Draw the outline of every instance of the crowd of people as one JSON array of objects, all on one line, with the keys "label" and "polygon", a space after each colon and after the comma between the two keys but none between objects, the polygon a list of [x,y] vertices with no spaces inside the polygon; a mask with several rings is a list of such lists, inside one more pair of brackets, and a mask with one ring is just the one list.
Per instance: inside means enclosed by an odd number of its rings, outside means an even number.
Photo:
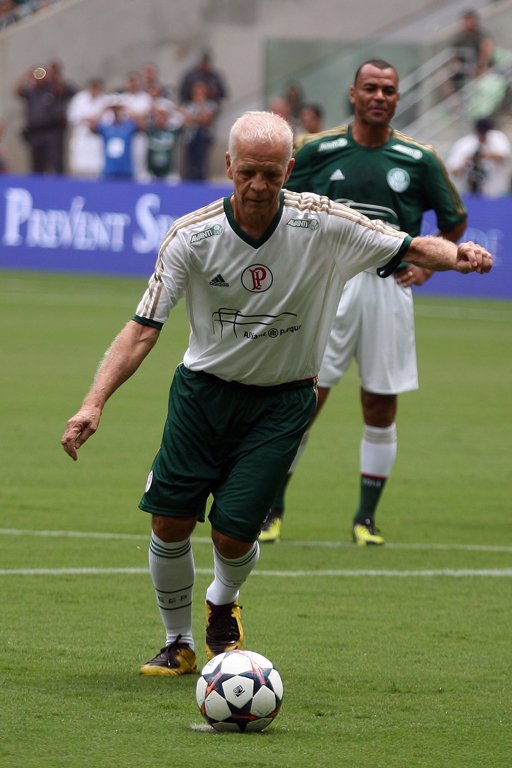
[{"label": "crowd of people", "polygon": [[[205,181],[211,177],[211,159],[219,113],[229,93],[225,78],[214,66],[210,52],[203,52],[193,66],[184,72],[174,88],[162,83],[156,64],[146,63],[139,70],[128,72],[125,82],[108,91],[102,77],[93,77],[82,88],[64,78],[62,62],[54,61],[27,71],[16,85],[15,93],[25,104],[25,119],[22,134],[27,145],[31,172],[38,173],[68,174],[81,178],[118,178],[138,180]],[[461,16],[459,29],[450,41],[451,57],[442,90],[445,98],[460,99],[461,117],[473,125],[473,130],[456,141],[447,158],[447,166],[459,193],[496,197],[512,193],[511,143],[497,122],[508,81],[493,66],[497,55],[492,36],[482,26],[476,11],[467,11]],[[269,99],[265,108],[288,121],[295,136],[320,133],[325,127],[325,108],[319,101],[307,99],[300,81],[290,81],[282,94]],[[8,164],[3,160],[1,167],[4,171]]]},{"label": "crowd of people", "polygon": [[30,157],[30,170],[34,173],[70,174],[74,177],[145,180],[175,180],[205,181],[210,177],[210,155],[214,140],[217,117],[228,91],[222,74],[216,70],[208,53],[204,53],[196,65],[184,73],[176,91],[161,82],[156,64],[146,63],[140,70],[128,72],[124,83],[109,92],[102,77],[91,77],[82,88],[65,79],[62,62],[56,60],[27,70],[15,86],[15,95],[24,102],[25,118],[22,133]]}]

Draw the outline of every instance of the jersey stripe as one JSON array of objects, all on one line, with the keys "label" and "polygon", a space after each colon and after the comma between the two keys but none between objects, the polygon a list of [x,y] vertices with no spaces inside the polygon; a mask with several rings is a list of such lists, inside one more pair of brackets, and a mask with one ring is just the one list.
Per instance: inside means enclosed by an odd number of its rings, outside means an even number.
[{"label": "jersey stripe", "polygon": [[163,255],[165,250],[173,239],[179,235],[180,231],[185,229],[190,226],[200,224],[205,221],[211,220],[212,217],[223,213],[223,199],[221,198],[199,209],[176,220],[167,233],[161,245],[155,266],[154,272],[148,284],[148,288],[143,306],[143,312],[144,316],[152,320],[155,314],[163,287],[162,277],[163,269]]}]

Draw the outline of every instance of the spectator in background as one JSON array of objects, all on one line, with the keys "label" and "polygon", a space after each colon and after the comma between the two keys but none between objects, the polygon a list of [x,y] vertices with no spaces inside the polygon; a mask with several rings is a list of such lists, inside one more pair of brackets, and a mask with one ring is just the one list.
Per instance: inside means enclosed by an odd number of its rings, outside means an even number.
[{"label": "spectator in background", "polygon": [[284,96],[276,96],[278,97],[273,97],[268,100],[266,109],[270,112],[276,114],[284,119],[291,126],[294,137],[301,132],[299,124],[295,121],[293,119],[291,107],[289,102]]},{"label": "spectator in background", "polygon": [[[124,87],[121,94],[121,100],[127,114],[140,125],[145,125],[149,117],[153,103],[152,96],[144,89],[141,75],[136,71],[130,71],[127,76]],[[134,179],[143,179],[146,173],[146,157],[147,149],[145,132],[141,131],[134,137],[132,145],[133,166]]]},{"label": "spectator in background", "polygon": [[104,81],[100,78],[91,78],[87,83],[85,88],[77,92],[69,102],[67,116],[70,129],[70,135],[68,153],[68,164],[71,175],[79,177],[96,178],[101,174],[103,166],[103,145],[101,137],[90,128],[91,122],[97,122],[108,106],[109,98],[104,89]]},{"label": "spectator in background", "polygon": [[461,193],[477,194],[487,198],[495,198],[507,195],[511,190],[511,144],[505,133],[495,128],[491,118],[482,118],[475,123],[473,132],[464,136],[454,143],[448,155],[446,165]]},{"label": "spectator in background", "polygon": [[291,125],[291,121],[292,115],[290,106],[288,101],[283,97],[274,97],[270,98],[267,104],[267,110],[283,118],[287,122]]},{"label": "spectator in background", "polygon": [[155,93],[157,90],[160,97],[171,99],[173,98],[172,89],[162,84],[160,78],[159,71],[155,63],[148,62],[142,66],[140,74],[142,89],[150,93]]},{"label": "spectator in background", "polygon": [[182,107],[184,116],[182,176],[186,180],[203,181],[209,178],[209,157],[214,138],[214,126],[218,111],[218,104],[210,96],[210,88],[204,81],[198,80],[192,84],[190,100],[185,102]]},{"label": "spectator in background", "polygon": [[218,70],[213,67],[211,54],[204,51],[198,63],[185,73],[179,85],[179,99],[182,104],[193,101],[193,87],[198,81],[206,84],[208,91],[208,99],[215,102],[219,108],[223,100],[228,97],[228,92],[224,77]]},{"label": "spectator in background", "polygon": [[490,34],[482,28],[478,14],[473,10],[467,10],[461,18],[461,27],[449,42],[453,54],[448,67],[447,78],[443,88],[445,97],[455,93],[474,78],[492,66],[494,46],[493,40]]},{"label": "spectator in background", "polygon": [[298,128],[300,117],[300,112],[304,104],[304,95],[302,87],[298,82],[293,81],[289,83],[283,95],[283,97],[289,105],[290,115],[289,121],[293,128]]},{"label": "spectator in background", "polygon": [[178,138],[182,128],[184,118],[182,113],[173,104],[170,100],[164,99],[154,105],[146,131],[147,149],[147,169],[153,180],[170,180],[174,178],[178,180],[179,176],[176,170],[176,149]]},{"label": "spectator in background", "polygon": [[122,95],[118,94],[110,97],[108,106],[99,120],[91,120],[90,125],[91,129],[100,135],[103,140],[104,151],[103,178],[108,179],[116,179],[133,180],[135,173],[134,162],[132,149],[134,137],[144,126],[144,119],[136,119],[127,113]]},{"label": "spectator in background", "polygon": [[47,65],[36,67],[26,72],[15,86],[14,93],[25,102],[26,111],[25,124],[22,134],[30,149],[31,172],[36,173],[53,173],[60,175],[64,173],[65,147],[65,139],[67,127],[67,106],[76,89],[63,78],[61,62],[54,61]]},{"label": "spectator in background", "polygon": [[124,86],[121,90],[121,101],[129,114],[140,119],[148,116],[151,109],[152,103],[151,97],[143,87],[141,77],[139,73],[135,71],[128,72]]},{"label": "spectator in background", "polygon": [[324,112],[323,107],[315,103],[303,104],[299,114],[299,124],[301,133],[308,133],[310,134],[317,133],[323,130]]}]

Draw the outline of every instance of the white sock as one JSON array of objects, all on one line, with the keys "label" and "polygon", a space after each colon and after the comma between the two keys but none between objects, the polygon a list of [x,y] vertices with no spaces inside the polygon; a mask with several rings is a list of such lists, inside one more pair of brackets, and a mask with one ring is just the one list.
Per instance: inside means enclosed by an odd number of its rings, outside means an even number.
[{"label": "white sock", "polygon": [[194,643],[192,635],[192,597],[195,573],[194,561],[190,539],[179,542],[167,543],[161,540],[152,531],[149,547],[149,568],[156,594],[157,602],[166,632],[166,645],[172,643],[178,635],[182,635],[182,640],[194,650]]},{"label": "white sock", "polygon": [[206,594],[206,600],[216,605],[223,605],[234,602],[238,597],[240,588],[259,561],[260,549],[257,540],[250,551],[242,557],[237,559],[226,559],[213,547],[214,567],[214,579],[208,588]]},{"label": "white sock", "polygon": [[360,446],[360,468],[361,474],[376,477],[386,478],[390,475],[397,453],[397,436],[396,425],[394,422],[391,426],[384,428],[379,428],[365,425],[363,436]]}]

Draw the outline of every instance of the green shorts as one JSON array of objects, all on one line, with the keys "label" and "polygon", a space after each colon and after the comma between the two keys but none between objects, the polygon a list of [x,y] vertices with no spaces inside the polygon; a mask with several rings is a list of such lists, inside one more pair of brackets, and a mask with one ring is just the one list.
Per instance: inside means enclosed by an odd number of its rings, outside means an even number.
[{"label": "green shorts", "polygon": [[145,493],[139,505],[142,510],[159,515],[193,517],[203,521],[208,497],[214,497],[208,517],[214,529],[237,540],[249,542],[256,540],[280,482],[288,470],[304,433],[316,410],[316,381],[311,380],[270,387],[249,386],[225,381],[205,372],[193,372],[180,364],[176,372],[170,389],[168,413],[161,444],[149,474]]}]

